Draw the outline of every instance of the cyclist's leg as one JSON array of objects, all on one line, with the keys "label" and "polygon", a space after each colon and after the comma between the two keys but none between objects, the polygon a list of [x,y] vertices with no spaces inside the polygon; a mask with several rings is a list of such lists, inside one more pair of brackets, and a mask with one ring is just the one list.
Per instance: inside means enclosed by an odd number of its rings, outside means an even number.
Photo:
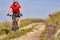
[{"label": "cyclist's leg", "polygon": [[20,26],[20,17],[18,21],[18,26]]},{"label": "cyclist's leg", "polygon": [[18,26],[20,26],[20,11],[18,11]]},{"label": "cyclist's leg", "polygon": [[20,24],[20,18],[18,17],[16,17],[16,28],[18,31]]},{"label": "cyclist's leg", "polygon": [[17,20],[18,28],[20,25],[20,18],[18,16],[16,19]]}]

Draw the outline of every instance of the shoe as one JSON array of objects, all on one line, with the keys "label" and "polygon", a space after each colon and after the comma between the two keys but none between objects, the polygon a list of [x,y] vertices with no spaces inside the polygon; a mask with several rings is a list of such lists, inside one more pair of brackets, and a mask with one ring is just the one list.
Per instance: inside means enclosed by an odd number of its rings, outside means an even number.
[{"label": "shoe", "polygon": [[17,27],[17,30],[19,30],[19,27]]},{"label": "shoe", "polygon": [[14,31],[16,31],[16,27],[13,26],[12,29],[12,31],[16,32]]}]

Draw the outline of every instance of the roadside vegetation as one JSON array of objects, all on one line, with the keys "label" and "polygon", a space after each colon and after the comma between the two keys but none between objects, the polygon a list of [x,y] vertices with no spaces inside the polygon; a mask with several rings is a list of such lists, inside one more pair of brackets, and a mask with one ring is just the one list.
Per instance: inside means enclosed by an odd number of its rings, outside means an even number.
[{"label": "roadside vegetation", "polygon": [[[34,19],[25,19],[21,20],[20,28],[21,28],[30,24],[34,23],[38,23],[43,20],[44,23],[46,23],[46,30],[43,30],[45,31],[41,34],[40,39],[43,40],[55,40],[55,37],[54,36],[60,28],[60,12],[56,12],[52,14],[49,14],[49,17],[46,19],[38,19],[40,18]],[[2,39],[3,40],[9,40],[14,38],[19,37],[27,33],[32,31],[33,28],[28,28],[30,29],[24,29],[20,31],[18,31],[15,33],[11,33],[7,35],[8,36]],[[6,33],[6,31],[9,32],[11,31],[11,22],[5,21],[7,22],[4,22],[0,23],[0,35],[2,35]]]}]

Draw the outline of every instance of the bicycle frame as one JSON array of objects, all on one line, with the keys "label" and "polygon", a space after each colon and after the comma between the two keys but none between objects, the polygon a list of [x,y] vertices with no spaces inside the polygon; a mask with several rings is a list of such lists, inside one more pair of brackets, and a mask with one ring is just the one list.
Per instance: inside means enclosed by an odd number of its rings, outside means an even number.
[{"label": "bicycle frame", "polygon": [[18,24],[16,20],[16,17],[18,16],[14,15],[7,15],[13,17],[12,21],[13,19],[12,26],[12,30],[15,32],[17,30]]}]

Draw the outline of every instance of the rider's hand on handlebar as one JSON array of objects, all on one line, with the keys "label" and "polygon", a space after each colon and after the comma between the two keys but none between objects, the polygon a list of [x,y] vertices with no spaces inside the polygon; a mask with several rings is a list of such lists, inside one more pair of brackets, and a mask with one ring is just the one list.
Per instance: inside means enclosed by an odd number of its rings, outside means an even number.
[{"label": "rider's hand on handlebar", "polygon": [[7,14],[8,17],[10,14]]},{"label": "rider's hand on handlebar", "polygon": [[22,14],[19,15],[24,16]]}]

